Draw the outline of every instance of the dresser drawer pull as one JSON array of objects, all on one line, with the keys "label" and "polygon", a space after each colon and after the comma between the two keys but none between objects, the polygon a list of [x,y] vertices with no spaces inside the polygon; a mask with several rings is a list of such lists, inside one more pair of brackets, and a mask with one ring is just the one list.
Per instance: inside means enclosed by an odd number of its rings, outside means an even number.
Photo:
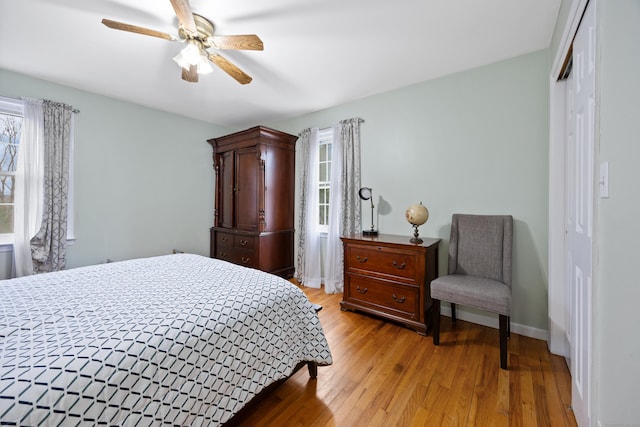
[{"label": "dresser drawer pull", "polygon": [[221,258],[225,258],[227,257],[227,253],[225,252],[220,252],[220,256]]},{"label": "dresser drawer pull", "polygon": [[404,262],[401,264],[396,263],[396,261],[393,261],[393,265],[398,269],[404,269],[406,267],[406,263]]},{"label": "dresser drawer pull", "polygon": [[229,238],[225,236],[221,237],[221,240],[224,242],[228,242],[229,240]]},{"label": "dresser drawer pull", "polygon": [[406,297],[403,296],[399,298],[394,294],[392,294],[392,299],[396,302],[400,303],[404,303]]},{"label": "dresser drawer pull", "polygon": [[364,256],[366,257],[361,258],[360,256],[356,256],[357,261],[361,263],[363,263],[367,262],[368,258],[368,257]]},{"label": "dresser drawer pull", "polygon": [[245,239],[241,239],[243,240],[240,240],[240,245],[242,246],[246,246],[248,242],[249,241]]},{"label": "dresser drawer pull", "polygon": [[363,294],[367,293],[368,292],[368,288],[361,289],[358,285],[356,288],[356,289],[358,293]]},{"label": "dresser drawer pull", "polygon": [[241,257],[241,259],[242,263],[246,264],[252,259],[249,257]]}]

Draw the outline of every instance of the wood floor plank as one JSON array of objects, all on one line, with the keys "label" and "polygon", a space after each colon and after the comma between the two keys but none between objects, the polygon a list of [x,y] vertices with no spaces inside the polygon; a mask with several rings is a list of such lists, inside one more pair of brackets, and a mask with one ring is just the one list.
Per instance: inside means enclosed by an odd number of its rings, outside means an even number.
[{"label": "wood floor plank", "polygon": [[305,368],[265,395],[240,417],[236,418],[234,425],[255,427],[292,426],[336,427],[351,426],[497,426],[563,425],[573,427],[577,425],[570,409],[571,393],[570,376],[564,359],[549,353],[545,342],[512,333],[509,343],[509,370],[499,369],[499,343],[498,330],[458,320],[455,327],[446,316],[442,318],[441,346],[433,346],[432,336],[422,336],[402,326],[367,315],[340,310],[341,294],[328,295],[321,289],[302,288],[312,302],[323,305],[319,316],[332,351],[334,365],[318,368],[318,379],[310,379]]}]

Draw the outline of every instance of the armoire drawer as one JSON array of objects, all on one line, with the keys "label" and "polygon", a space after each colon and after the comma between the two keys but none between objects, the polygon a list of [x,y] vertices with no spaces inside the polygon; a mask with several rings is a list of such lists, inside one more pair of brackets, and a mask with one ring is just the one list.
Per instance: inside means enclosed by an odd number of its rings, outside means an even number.
[{"label": "armoire drawer", "polygon": [[256,236],[240,235],[234,235],[234,247],[236,248],[250,250],[254,250],[256,246],[255,241],[256,243]]},{"label": "armoire drawer", "polygon": [[221,247],[228,247],[230,248],[234,246],[234,234],[230,233],[217,232],[216,231],[215,236],[216,247],[220,248]]},{"label": "armoire drawer", "polygon": [[251,235],[221,232],[217,231],[216,234],[216,241],[217,247],[231,247],[239,249],[250,250],[254,250],[256,247],[256,237]]},{"label": "armoire drawer", "polygon": [[216,251],[215,257],[230,262],[248,267],[255,268],[257,264],[257,259],[256,255],[254,251],[244,250],[240,250],[231,247],[227,248],[223,247],[218,247]]}]

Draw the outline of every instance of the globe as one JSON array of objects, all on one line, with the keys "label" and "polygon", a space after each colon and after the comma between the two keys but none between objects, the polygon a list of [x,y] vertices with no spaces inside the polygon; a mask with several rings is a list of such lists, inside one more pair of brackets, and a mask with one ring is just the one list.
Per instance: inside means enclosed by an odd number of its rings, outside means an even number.
[{"label": "globe", "polygon": [[427,208],[421,204],[415,204],[408,207],[405,214],[407,220],[410,224],[418,226],[424,224],[428,220],[429,216],[429,212]]},{"label": "globe", "polygon": [[419,238],[418,227],[423,224],[427,221],[429,216],[429,212],[425,206],[424,207],[421,202],[419,204],[415,204],[410,206],[406,209],[405,215],[408,222],[413,225],[413,236],[410,240],[411,243],[422,243],[423,240]]}]

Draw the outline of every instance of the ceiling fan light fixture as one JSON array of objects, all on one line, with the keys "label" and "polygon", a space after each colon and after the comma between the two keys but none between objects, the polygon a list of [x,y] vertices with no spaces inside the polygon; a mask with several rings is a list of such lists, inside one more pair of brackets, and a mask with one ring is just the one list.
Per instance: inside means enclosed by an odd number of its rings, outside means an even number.
[{"label": "ceiling fan light fixture", "polygon": [[197,73],[200,74],[208,74],[212,72],[213,72],[213,66],[212,68],[210,61],[209,63],[208,57],[203,54],[202,54],[197,64]]},{"label": "ceiling fan light fixture", "polygon": [[188,70],[190,67],[190,65],[197,65],[202,57],[200,49],[198,45],[199,41],[192,39],[187,41],[187,46],[182,49],[173,59],[179,66],[183,68]]},{"label": "ceiling fan light fixture", "polygon": [[180,51],[173,59],[180,67],[189,70],[191,65],[196,65],[198,74],[206,74],[211,73],[213,69],[209,61],[207,53],[199,40],[193,39],[187,40],[187,46]]}]

